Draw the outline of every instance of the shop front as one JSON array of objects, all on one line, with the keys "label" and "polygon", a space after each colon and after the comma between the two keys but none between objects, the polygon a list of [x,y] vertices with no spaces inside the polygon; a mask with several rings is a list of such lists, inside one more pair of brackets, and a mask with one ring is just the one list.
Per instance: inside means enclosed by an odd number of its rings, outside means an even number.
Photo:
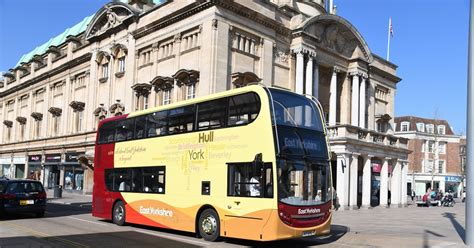
[{"label": "shop front", "polygon": [[38,180],[38,181],[42,179],[42,164],[41,166],[43,156],[41,155],[29,155],[28,158],[28,179]]},{"label": "shop front", "polygon": [[25,176],[26,158],[23,156],[17,156],[13,157],[13,163],[15,172],[14,177],[22,179],[26,177]]},{"label": "shop front", "polygon": [[461,189],[460,186],[462,179],[462,177],[460,176],[445,176],[445,192],[449,192],[453,193],[456,198],[460,196]]},{"label": "shop front", "polygon": [[65,160],[61,167],[64,168],[64,190],[77,191],[82,192],[84,188],[84,170],[78,161],[79,156],[84,156],[84,153],[69,152],[65,154]]},{"label": "shop front", "polygon": [[57,153],[58,154],[46,154],[45,157],[44,169],[43,178],[44,187],[50,189],[58,185],[60,185],[60,167],[59,167],[61,163],[61,154]]},{"label": "shop front", "polygon": [[11,157],[7,156],[9,157],[0,157],[0,177],[12,178],[11,171]]},{"label": "shop front", "polygon": [[[379,206],[380,204],[380,190],[381,174],[382,166],[381,161],[377,161],[375,158],[374,161],[371,166],[372,171],[371,182],[371,205],[372,207]],[[389,203],[390,201],[390,180],[393,168],[393,167],[390,163],[388,166],[388,179],[390,179],[386,182],[388,183],[387,188],[389,189],[388,193]]]}]

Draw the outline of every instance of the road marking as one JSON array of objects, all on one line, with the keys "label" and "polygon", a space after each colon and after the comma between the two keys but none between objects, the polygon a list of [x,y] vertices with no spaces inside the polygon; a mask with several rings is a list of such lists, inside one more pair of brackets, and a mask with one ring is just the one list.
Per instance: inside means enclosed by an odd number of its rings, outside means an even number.
[{"label": "road marking", "polygon": [[139,232],[141,233],[155,236],[167,239],[169,239],[177,241],[181,241],[187,243],[192,243],[201,245],[205,246],[209,246],[210,243],[202,242],[193,240],[183,239],[185,238],[180,238],[172,236],[161,235],[161,234],[144,231],[136,229],[133,231]]},{"label": "road marking", "polygon": [[75,247],[85,248],[89,248],[89,246],[65,239],[53,236],[49,234],[45,233],[35,230],[22,226],[11,223],[5,223],[5,222],[1,224],[3,224],[24,232],[29,233],[38,238],[42,238],[46,240],[48,240],[48,239],[57,241],[67,245],[71,245]]},{"label": "road marking", "polygon": [[72,219],[86,222],[95,224],[105,226],[107,226],[107,224],[103,223],[98,223],[100,222],[86,220],[78,218],[72,217],[66,217]]}]

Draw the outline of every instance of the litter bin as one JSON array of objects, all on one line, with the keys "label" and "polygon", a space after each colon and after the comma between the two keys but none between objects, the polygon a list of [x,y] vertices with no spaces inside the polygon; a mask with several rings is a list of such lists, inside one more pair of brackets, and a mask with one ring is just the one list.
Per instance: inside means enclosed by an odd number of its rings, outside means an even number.
[{"label": "litter bin", "polygon": [[55,186],[54,187],[54,198],[61,198],[62,196],[62,187],[61,185],[57,185]]}]

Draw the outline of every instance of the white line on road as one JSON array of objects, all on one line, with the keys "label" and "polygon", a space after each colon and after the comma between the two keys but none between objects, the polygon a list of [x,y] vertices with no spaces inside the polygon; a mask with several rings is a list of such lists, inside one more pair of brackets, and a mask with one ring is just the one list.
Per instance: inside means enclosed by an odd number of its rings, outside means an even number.
[{"label": "white line on road", "polygon": [[197,241],[180,238],[171,236],[163,235],[156,233],[149,232],[135,229],[134,231],[139,232],[145,234],[151,235],[163,238],[170,239],[178,241],[186,242],[187,243],[192,243],[201,245],[205,246],[209,246],[211,244],[209,243],[208,243]]},{"label": "white line on road", "polygon": [[108,225],[103,223],[92,221],[86,220],[78,218],[72,217],[66,217],[68,218],[81,221],[87,222],[99,225],[106,226]]}]

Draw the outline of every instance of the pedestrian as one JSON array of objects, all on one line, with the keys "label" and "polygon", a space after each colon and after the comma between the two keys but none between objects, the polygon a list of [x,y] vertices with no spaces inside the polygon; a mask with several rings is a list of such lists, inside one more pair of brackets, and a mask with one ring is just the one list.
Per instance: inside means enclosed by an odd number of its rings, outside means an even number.
[{"label": "pedestrian", "polygon": [[411,194],[411,198],[413,203],[414,201],[414,199],[416,195],[415,191],[412,189]]}]

